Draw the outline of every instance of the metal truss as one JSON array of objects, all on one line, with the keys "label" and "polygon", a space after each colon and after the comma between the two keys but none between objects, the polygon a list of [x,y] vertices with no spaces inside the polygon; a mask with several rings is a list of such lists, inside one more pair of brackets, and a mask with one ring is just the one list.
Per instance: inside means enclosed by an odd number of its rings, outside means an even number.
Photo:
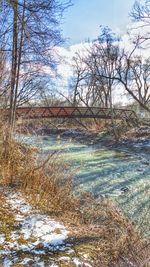
[{"label": "metal truss", "polygon": [[[133,110],[123,109],[112,109],[108,108],[90,107],[73,107],[67,106],[65,107],[62,106],[58,107],[20,107],[16,109],[16,118],[18,119],[20,118],[25,119],[56,118],[87,118],[108,119],[113,119],[111,118],[117,119],[121,119],[128,120],[137,119],[137,115],[136,114]],[[4,115],[4,117],[8,117],[9,111],[9,109],[3,110],[1,108],[0,113]]]}]

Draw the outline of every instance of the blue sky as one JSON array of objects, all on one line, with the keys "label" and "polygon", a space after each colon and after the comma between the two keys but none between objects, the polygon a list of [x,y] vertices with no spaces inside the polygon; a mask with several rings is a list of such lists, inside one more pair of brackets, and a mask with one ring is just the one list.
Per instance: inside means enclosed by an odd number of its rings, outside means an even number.
[{"label": "blue sky", "polygon": [[99,33],[99,25],[108,26],[115,31],[118,29],[125,32],[126,26],[130,21],[129,14],[134,3],[134,0],[72,0],[73,6],[68,9],[64,16],[64,22],[61,27],[65,38],[68,38],[68,45],[84,42],[88,40],[88,38],[91,40],[96,38]]}]

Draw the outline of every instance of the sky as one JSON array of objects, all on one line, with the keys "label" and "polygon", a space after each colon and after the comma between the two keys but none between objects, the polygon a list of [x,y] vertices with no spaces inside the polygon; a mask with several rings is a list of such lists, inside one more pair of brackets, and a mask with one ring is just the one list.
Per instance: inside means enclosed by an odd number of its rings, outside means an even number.
[{"label": "sky", "polygon": [[[85,53],[87,47],[99,36],[100,32],[100,26],[107,26],[111,28],[113,32],[121,36],[120,47],[127,49],[125,51],[132,51],[133,47],[133,43],[131,42],[130,38],[138,34],[142,31],[142,35],[143,34],[150,30],[148,26],[148,28],[139,27],[139,23],[133,22],[129,14],[131,11],[135,0],[72,0],[73,4],[66,12],[64,15],[64,20],[61,26],[64,37],[68,38],[66,42],[63,47],[58,47],[58,55],[62,56],[62,61],[58,68],[58,73],[60,76],[60,80],[58,82],[56,87],[65,95],[67,95],[69,91],[69,81],[73,74],[72,59],[76,52]],[[124,105],[130,101],[124,94],[124,88],[120,87],[115,94],[114,103],[120,102]],[[148,50],[139,49],[136,54],[146,58],[149,56]],[[130,37],[127,33],[127,30],[130,30]],[[67,0],[61,0],[65,2]]]},{"label": "sky", "polygon": [[69,7],[69,8],[64,15],[63,23],[61,27],[63,32],[64,37],[67,38],[66,45],[71,45],[95,39],[99,34],[99,29],[100,25],[105,26],[109,26],[115,32],[120,33],[125,32],[127,24],[131,21],[129,14],[135,1],[136,0],[72,0],[73,6]]}]

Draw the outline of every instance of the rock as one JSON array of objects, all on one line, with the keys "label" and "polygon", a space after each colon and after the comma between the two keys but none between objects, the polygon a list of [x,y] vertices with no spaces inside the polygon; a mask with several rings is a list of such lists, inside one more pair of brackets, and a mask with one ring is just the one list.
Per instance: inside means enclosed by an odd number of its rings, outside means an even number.
[{"label": "rock", "polygon": [[141,163],[148,166],[150,163],[148,161],[144,161]]},{"label": "rock", "polygon": [[23,265],[27,265],[28,263],[28,266],[32,265],[34,262],[32,259],[28,258],[24,258],[24,260],[20,263]]},{"label": "rock", "polygon": [[127,187],[122,187],[120,190],[123,192],[121,193],[125,193],[129,191],[129,188]]}]

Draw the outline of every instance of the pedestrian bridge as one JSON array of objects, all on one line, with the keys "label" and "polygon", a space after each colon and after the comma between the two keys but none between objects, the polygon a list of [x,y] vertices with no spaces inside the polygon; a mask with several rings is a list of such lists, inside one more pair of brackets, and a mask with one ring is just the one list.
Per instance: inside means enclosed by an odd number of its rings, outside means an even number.
[{"label": "pedestrian bridge", "polygon": [[[19,119],[19,118],[26,119],[32,119],[63,118],[80,118],[84,119],[88,118],[101,119],[123,119],[128,121],[129,120],[136,120],[137,118],[136,114],[133,110],[125,109],[112,109],[108,108],[90,107],[80,107],[74,106],[76,107],[70,106],[49,107],[43,106],[45,107],[18,107],[16,110],[16,118]],[[0,112],[4,117],[8,117],[9,113],[9,109],[1,109]]]}]

